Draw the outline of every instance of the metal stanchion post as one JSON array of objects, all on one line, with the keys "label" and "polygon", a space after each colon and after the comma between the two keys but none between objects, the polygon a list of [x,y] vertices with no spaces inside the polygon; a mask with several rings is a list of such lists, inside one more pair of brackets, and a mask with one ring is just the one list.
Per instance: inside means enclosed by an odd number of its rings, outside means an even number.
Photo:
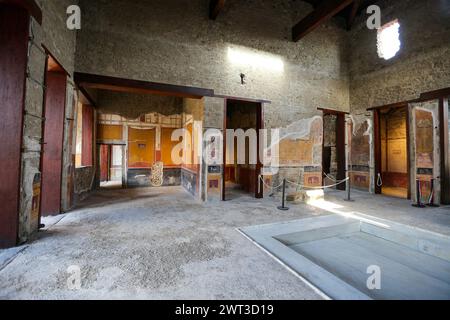
[{"label": "metal stanchion post", "polygon": [[289,208],[285,206],[285,199],[286,183],[286,179],[284,179],[283,182],[282,200],[282,206],[279,206],[278,209],[284,211],[290,210],[289,209]]},{"label": "metal stanchion post", "polygon": [[429,204],[428,202],[427,206],[432,207],[440,207],[439,205],[434,203],[435,199],[434,193],[435,191],[435,186],[434,188],[435,183],[435,179],[433,177],[430,182],[430,193]]},{"label": "metal stanchion post", "polygon": [[349,202],[354,202],[353,198],[352,200],[351,197],[351,180],[349,175],[347,173],[346,189],[347,187],[347,198],[343,200]]}]

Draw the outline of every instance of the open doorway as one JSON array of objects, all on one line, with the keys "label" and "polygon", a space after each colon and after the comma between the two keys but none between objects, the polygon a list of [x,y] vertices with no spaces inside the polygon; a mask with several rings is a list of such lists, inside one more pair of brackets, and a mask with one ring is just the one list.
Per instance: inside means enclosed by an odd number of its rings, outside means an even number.
[{"label": "open doorway", "polygon": [[[262,129],[262,107],[261,103],[239,100],[227,99],[225,109],[225,129],[230,132],[234,131],[233,135],[225,133],[224,154],[225,163],[224,167],[223,188],[223,200],[230,200],[238,198],[244,194],[249,194],[253,195],[257,198],[262,198],[262,188],[258,187],[261,170],[261,162],[259,158],[259,130]],[[239,129],[243,129],[239,135]]]},{"label": "open doorway", "polygon": [[43,116],[45,120],[43,123],[43,154],[41,159],[42,184],[41,189],[41,216],[58,215],[61,211],[62,164],[63,154],[63,141],[65,118],[66,96],[67,74],[58,62],[53,57],[49,55],[47,59],[46,67],[45,82],[46,89],[45,91]]},{"label": "open doorway", "polygon": [[110,188],[123,188],[123,172],[124,174],[123,166],[124,162],[123,157],[123,151],[124,147],[121,145],[101,144],[100,147],[99,157],[100,171],[100,187],[109,189]]},{"label": "open doorway", "polygon": [[[333,185],[338,181],[343,181],[346,177],[346,159],[345,134],[346,122],[345,117],[347,113],[333,110],[319,108],[323,113],[323,150],[322,165],[324,177],[323,182],[324,185]],[[346,185],[342,183],[335,187],[339,190],[346,190]]]},{"label": "open doorway", "polygon": [[376,193],[399,198],[410,199],[409,166],[409,119],[407,105],[391,108],[384,108],[374,111],[378,114],[375,118],[377,122],[376,129],[376,167]]}]

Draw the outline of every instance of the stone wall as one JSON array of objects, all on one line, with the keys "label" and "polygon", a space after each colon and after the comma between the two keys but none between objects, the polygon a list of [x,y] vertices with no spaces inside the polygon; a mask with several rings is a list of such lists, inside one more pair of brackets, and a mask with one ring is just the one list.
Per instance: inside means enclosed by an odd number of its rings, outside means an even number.
[{"label": "stone wall", "polygon": [[401,49],[394,58],[387,60],[378,57],[377,50],[377,31],[367,29],[366,24],[367,15],[363,14],[359,18],[350,35],[349,67],[350,81],[350,104],[352,112],[356,113],[367,108],[410,100],[418,98],[421,93],[450,86],[450,59],[447,59],[450,55],[450,6],[447,1],[435,0],[416,0],[386,1],[378,1],[382,11],[382,24],[398,19],[400,26]]},{"label": "stone wall", "polygon": [[[301,1],[229,1],[216,21],[208,20],[208,2],[203,0],[133,1],[120,0],[112,1],[91,1],[81,0],[84,24],[78,38],[77,70],[83,72],[183,85],[204,87],[214,89],[217,94],[271,100],[272,104],[266,111],[268,125],[275,126],[287,125],[292,118],[300,118],[304,112],[310,113],[319,106],[347,110],[349,105],[346,57],[346,32],[335,25],[336,21],[332,20],[298,43],[290,41],[292,25],[311,11],[311,6]],[[244,57],[252,57],[283,64],[281,69],[240,65],[233,62],[229,50]],[[240,85],[240,72],[246,73],[246,85]]]},{"label": "stone wall", "polygon": [[74,186],[75,202],[81,200],[88,195],[89,192],[93,189],[95,185],[94,186],[95,167],[81,167],[75,169]]},{"label": "stone wall", "polygon": [[180,114],[182,112],[183,102],[183,98],[176,97],[162,96],[147,94],[137,94],[100,90],[97,92],[98,110],[99,112],[107,114],[116,114],[128,119],[133,120],[144,114],[152,112],[156,112],[160,114],[169,116],[170,115]]}]

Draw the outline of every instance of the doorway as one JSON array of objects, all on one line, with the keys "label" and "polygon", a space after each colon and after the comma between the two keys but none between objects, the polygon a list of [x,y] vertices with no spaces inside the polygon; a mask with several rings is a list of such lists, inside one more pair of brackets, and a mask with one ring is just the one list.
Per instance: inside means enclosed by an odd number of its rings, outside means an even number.
[{"label": "doorway", "polygon": [[263,128],[262,113],[262,104],[258,102],[230,99],[225,99],[224,126],[225,130],[224,137],[224,153],[223,188],[222,200],[229,200],[236,199],[248,193],[256,198],[262,198],[263,194],[261,184],[259,177],[261,173],[262,163],[259,153],[260,139],[259,134],[259,130]]},{"label": "doorway", "polygon": [[45,81],[46,91],[45,89],[43,116],[45,120],[43,123],[43,154],[41,159],[42,184],[41,189],[41,216],[58,215],[61,211],[61,196],[63,156],[63,142],[65,118],[66,97],[67,75],[65,71],[62,67],[50,54],[47,59],[46,68]]},{"label": "doorway", "polygon": [[[322,165],[324,177],[323,182],[324,186],[336,184],[337,181],[343,181],[346,177],[346,140],[345,136],[346,120],[345,121],[346,113],[344,112],[319,108],[323,113],[323,148]],[[336,190],[346,190],[346,184],[342,183],[336,186]]]},{"label": "doorway", "polygon": [[399,198],[410,199],[409,162],[409,120],[408,109],[405,104],[404,106],[389,108],[383,108],[375,111],[376,115],[374,120],[377,122],[375,127],[376,133],[375,143],[376,153],[376,168],[375,187],[376,193]]},{"label": "doorway", "polygon": [[124,163],[123,157],[124,151],[124,147],[121,145],[101,144],[100,147],[99,157],[100,171],[100,188],[104,188],[108,189],[115,188],[123,188],[123,177],[124,171],[123,167]]}]

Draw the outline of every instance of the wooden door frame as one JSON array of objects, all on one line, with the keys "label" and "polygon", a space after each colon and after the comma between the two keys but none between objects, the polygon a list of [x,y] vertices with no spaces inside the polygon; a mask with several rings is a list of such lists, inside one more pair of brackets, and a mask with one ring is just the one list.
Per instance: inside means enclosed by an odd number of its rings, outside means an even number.
[{"label": "wooden door frame", "polygon": [[405,108],[406,112],[406,131],[407,167],[407,179],[408,185],[407,190],[407,199],[410,200],[411,198],[411,159],[410,148],[411,144],[410,129],[410,112],[408,103],[397,103],[399,104],[394,104],[383,107],[372,108],[374,121],[373,125],[374,135],[374,162],[375,166],[374,187],[375,194],[382,194],[382,185],[381,187],[377,185],[378,174],[382,174],[381,141],[381,132],[380,127],[381,115],[381,111],[385,109],[398,109]]},{"label": "wooden door frame", "polygon": [[[43,143],[41,147],[40,161],[39,166],[39,170],[41,174],[41,186],[42,188],[43,177],[44,153],[45,143],[44,145],[45,133],[45,125],[46,103],[47,97],[46,90],[48,67],[49,55],[47,55],[45,61],[44,83],[43,92],[42,116],[41,131],[42,141]],[[42,196],[43,198],[42,192],[40,192],[39,199],[39,210],[38,217],[39,225],[43,224],[42,223]]]},{"label": "wooden door frame", "polygon": [[[99,150],[98,154],[98,158],[100,177],[100,183],[105,182],[109,182],[110,180],[110,171],[111,151],[111,144],[108,144],[102,143],[97,145],[99,145],[100,152]],[[106,150],[106,158],[107,156],[106,163],[106,171],[107,169],[106,177],[106,181],[102,181],[102,167],[103,161],[101,160],[105,160],[102,157],[102,147],[105,146]]]},{"label": "wooden door frame", "polygon": [[224,97],[224,106],[223,129],[223,145],[222,149],[223,153],[222,180],[222,189],[221,200],[226,202],[226,176],[225,172],[226,170],[227,132],[227,118],[228,102],[231,100],[235,101],[250,102],[255,103],[257,108],[256,112],[257,122],[257,162],[255,172],[255,198],[260,199],[264,198],[263,185],[259,178],[260,177],[263,165],[259,150],[260,146],[260,135],[259,133],[261,129],[264,129],[264,123],[263,104],[262,100],[257,100],[238,98],[228,97]]},{"label": "wooden door frame", "polygon": [[59,209],[59,215],[62,211],[62,202],[63,194],[62,196],[63,184],[64,158],[64,149],[65,127],[66,116],[67,100],[67,81],[69,74],[65,70],[60,62],[55,58],[53,54],[44,47],[47,54],[46,57],[45,66],[44,85],[43,100],[42,117],[44,121],[42,123],[42,150],[40,160],[41,184],[41,189],[39,203],[39,223],[41,223],[42,215],[42,199],[43,197],[42,186],[44,178],[44,174],[43,170],[44,166],[44,156],[46,143],[45,138],[46,125],[47,97],[48,74],[56,71],[48,71],[48,65],[49,59],[53,59],[58,65],[62,70],[57,72],[65,75],[65,82],[66,80],[64,95],[63,118],[61,148],[61,177]]}]

